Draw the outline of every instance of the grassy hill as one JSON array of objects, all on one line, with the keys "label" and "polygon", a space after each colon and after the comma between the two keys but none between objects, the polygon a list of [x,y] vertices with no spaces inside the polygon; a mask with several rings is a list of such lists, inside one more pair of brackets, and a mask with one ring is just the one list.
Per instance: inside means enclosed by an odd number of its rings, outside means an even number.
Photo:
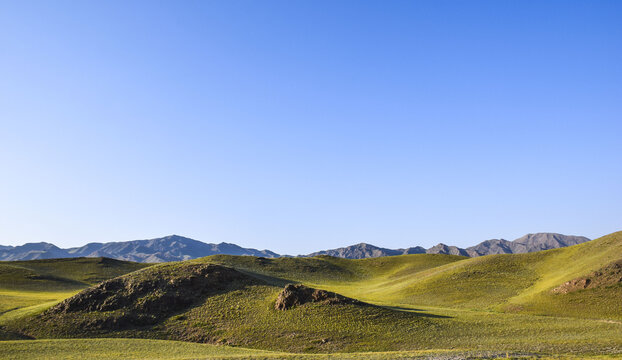
[{"label": "grassy hill", "polygon": [[[55,303],[70,296],[83,289],[107,279],[125,274],[149,265],[115,260],[106,258],[73,258],[71,259],[57,259],[22,261],[0,262],[0,325],[15,318],[43,310]],[[0,328],[0,337],[13,338],[15,336],[5,331],[3,336]]]},{"label": "grassy hill", "polygon": [[241,272],[229,267],[211,264],[206,261],[162,264],[128,274],[91,288],[55,306],[48,311],[25,322],[15,320],[11,325],[20,332],[35,337],[59,337],[110,336],[161,338],[246,346],[263,349],[295,351],[331,351],[386,350],[407,346],[411,338],[407,335],[425,331],[432,325],[429,317],[412,312],[403,312],[367,304],[349,303],[338,304],[318,303],[305,304],[288,310],[275,310],[275,301],[282,288],[279,284],[282,280],[274,280]]},{"label": "grassy hill", "polygon": [[[622,291],[615,262],[622,259],[622,231],[580,245],[536,253],[469,258],[457,256],[423,254],[355,260],[328,257],[272,259],[218,255],[189,261],[154,265],[92,287],[40,314],[59,300],[39,304],[35,311],[11,312],[0,317],[5,333],[43,338],[104,337],[166,339],[234,345],[252,349],[302,353],[377,351],[401,351],[411,355],[423,351],[500,352],[546,354],[622,354],[622,309],[619,305]],[[8,279],[14,279],[12,291],[26,292],[39,288],[41,298],[54,289],[66,297],[75,294],[78,288],[98,279],[93,274],[113,275],[99,270],[90,275],[60,261],[46,272],[27,261],[21,266],[50,278],[28,278],[33,274],[23,269],[12,269]],[[367,303],[347,303],[311,302],[285,310],[275,310],[275,302],[286,283],[302,283],[313,288],[329,290]],[[119,273],[140,268],[138,264],[123,264],[115,268]],[[32,282],[46,285],[34,286]]]},{"label": "grassy hill", "polygon": [[8,261],[0,262],[0,289],[46,291],[60,291],[80,289],[100,282],[107,279],[125,274],[151,265],[123,261],[100,257],[98,258],[76,258],[21,261]]},{"label": "grassy hill", "polygon": [[215,256],[194,261],[208,261],[280,278],[310,284],[374,303],[440,307],[481,310],[520,311],[548,315],[622,319],[622,308],[615,305],[622,295],[622,283],[576,291],[565,294],[558,294],[550,291],[563,283],[591,274],[622,258],[622,232],[617,232],[592,241],[570,247],[525,254],[494,255],[475,258],[454,256],[421,254],[358,260],[349,260],[326,257],[310,258],[270,259],[242,258],[227,256]]}]

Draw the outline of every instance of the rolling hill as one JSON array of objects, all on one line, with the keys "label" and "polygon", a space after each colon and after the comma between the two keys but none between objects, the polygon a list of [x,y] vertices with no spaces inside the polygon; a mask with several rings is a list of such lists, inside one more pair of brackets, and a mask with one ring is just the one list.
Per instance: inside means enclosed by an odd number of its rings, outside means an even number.
[{"label": "rolling hill", "polygon": [[224,256],[210,257],[211,261],[293,281],[300,281],[329,289],[355,298],[373,302],[413,305],[435,306],[548,314],[553,313],[568,316],[592,316],[622,319],[622,310],[617,306],[609,306],[622,296],[622,282],[609,280],[598,287],[589,287],[564,294],[554,293],[553,289],[569,281],[580,281],[582,277],[593,276],[599,272],[615,280],[616,273],[611,268],[622,256],[622,231],[595,240],[568,247],[524,254],[502,254],[471,258],[454,256],[424,254],[352,260],[347,260],[325,257],[306,259],[269,259],[257,261]]},{"label": "rolling hill", "polygon": [[7,290],[63,291],[84,288],[98,283],[104,280],[125,274],[151,265],[121,261],[107,258],[71,258],[69,259],[53,259],[22,261],[0,262],[0,289]]},{"label": "rolling hill", "polygon": [[105,280],[112,278],[149,266],[149,264],[140,264],[105,258],[74,258],[70,259],[54,259],[23,261],[0,262],[0,339],[12,339],[25,337],[21,332],[3,330],[3,324],[8,321],[39,312],[68,297],[81,290]]},{"label": "rolling hill", "polygon": [[[123,337],[178,340],[232,345],[263,350],[297,352],[407,351],[444,351],[448,350],[550,354],[574,352],[578,354],[622,352],[622,310],[619,306],[622,290],[619,264],[622,259],[622,235],[622,231],[579,245],[533,253],[492,255],[473,258],[439,254],[402,255],[354,260],[324,256],[305,258],[275,258],[217,255],[192,260],[154,265],[103,282],[77,293],[67,294],[64,301],[44,304],[35,311],[0,318],[4,331],[34,338]],[[305,295],[290,301],[291,307],[278,306],[299,287]]]}]

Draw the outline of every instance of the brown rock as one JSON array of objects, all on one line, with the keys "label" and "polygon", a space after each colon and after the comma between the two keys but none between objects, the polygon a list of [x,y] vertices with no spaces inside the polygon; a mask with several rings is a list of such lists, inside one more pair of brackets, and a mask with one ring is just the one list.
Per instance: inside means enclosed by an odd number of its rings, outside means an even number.
[{"label": "brown rock", "polygon": [[592,288],[604,287],[622,283],[622,260],[610,264],[584,277],[577,278],[566,282],[552,290],[553,293],[564,294],[580,290]]},{"label": "brown rock", "polygon": [[307,287],[301,284],[288,284],[278,295],[275,305],[275,309],[280,310],[285,310],[311,302],[316,302],[333,305],[334,304],[356,304],[361,305],[366,304],[356,300],[329,291]]}]

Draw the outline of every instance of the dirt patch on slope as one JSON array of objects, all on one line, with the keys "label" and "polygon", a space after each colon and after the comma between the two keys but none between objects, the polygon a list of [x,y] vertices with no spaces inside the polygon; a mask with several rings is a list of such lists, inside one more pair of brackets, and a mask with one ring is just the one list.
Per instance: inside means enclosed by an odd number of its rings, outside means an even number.
[{"label": "dirt patch on slope", "polygon": [[622,284],[622,260],[619,260],[604,267],[584,277],[576,278],[561,285],[552,290],[553,293],[564,294],[580,290],[592,288],[604,287],[618,284]]},{"label": "dirt patch on slope", "polygon": [[103,282],[61,302],[44,313],[42,317],[49,318],[78,315],[82,314],[91,316],[80,316],[76,326],[87,329],[121,329],[153,324],[173,314],[191,306],[208,296],[230,289],[261,283],[261,281],[228,267],[211,264],[191,264],[187,265],[172,264],[147,269]]},{"label": "dirt patch on slope", "polygon": [[330,305],[343,304],[348,304],[367,305],[366,303],[331,292],[324,290],[311,288],[300,284],[288,284],[278,295],[275,305],[275,309],[280,310],[285,310],[308,303],[321,303]]}]

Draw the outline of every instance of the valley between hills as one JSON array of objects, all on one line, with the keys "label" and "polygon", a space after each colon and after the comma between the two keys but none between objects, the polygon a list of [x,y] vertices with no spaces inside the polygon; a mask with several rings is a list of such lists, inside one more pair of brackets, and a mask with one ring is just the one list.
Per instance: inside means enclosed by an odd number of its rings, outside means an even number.
[{"label": "valley between hills", "polygon": [[272,258],[251,256],[215,255],[190,260],[155,264],[131,262],[101,257],[83,257],[0,262],[0,352],[6,359],[147,358],[179,359],[447,359],[512,357],[517,358],[622,358],[622,231],[567,247],[535,252],[471,257],[442,254],[414,254],[355,259],[349,259],[324,255]]}]

